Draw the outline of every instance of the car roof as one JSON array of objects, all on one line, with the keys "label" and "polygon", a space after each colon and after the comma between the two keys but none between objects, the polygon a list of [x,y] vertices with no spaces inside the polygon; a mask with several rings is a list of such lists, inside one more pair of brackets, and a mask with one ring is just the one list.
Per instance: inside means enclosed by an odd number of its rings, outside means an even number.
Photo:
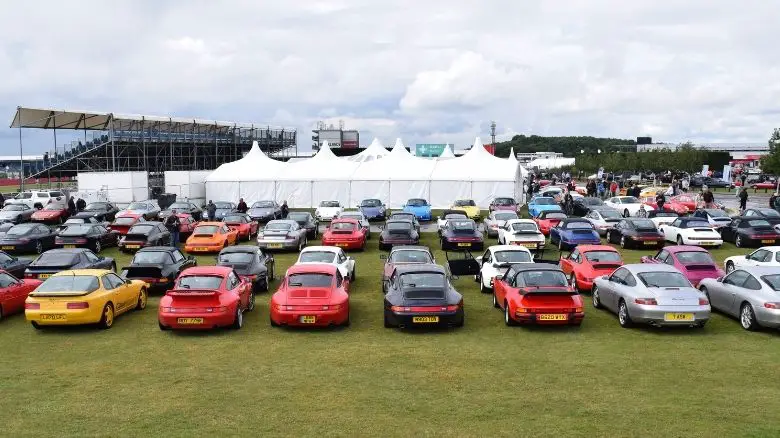
[{"label": "car roof", "polygon": [[301,253],[310,252],[323,252],[323,251],[327,252],[338,253],[339,252],[339,248],[334,246],[306,246],[301,252]]},{"label": "car roof", "polygon": [[543,263],[527,263],[523,264],[513,264],[511,269],[516,272],[537,271],[543,270],[544,271],[555,271],[562,272],[559,266],[553,264]]},{"label": "car roof", "polygon": [[391,218],[385,221],[385,225],[389,224],[390,223],[401,223],[412,224],[412,220],[408,219],[395,219]]},{"label": "car roof", "polygon": [[627,269],[634,274],[638,273],[649,272],[674,272],[679,273],[679,270],[674,267],[673,266],[661,263],[640,263],[636,264],[627,264],[622,267]]},{"label": "car roof", "polygon": [[297,225],[297,223],[295,220],[287,219],[275,219],[277,220],[272,220],[267,223],[266,226],[271,223],[285,223],[291,225]]},{"label": "car roof", "polygon": [[294,274],[311,273],[324,273],[328,274],[335,275],[338,269],[336,265],[325,263],[296,263],[289,268],[286,275]]},{"label": "car roof", "polygon": [[330,224],[343,223],[347,223],[356,225],[360,224],[358,220],[353,218],[346,218],[338,217],[340,218],[333,219]]},{"label": "car roof", "polygon": [[737,268],[748,272],[756,276],[761,276],[768,275],[779,274],[777,267],[765,266],[748,266],[742,267]]},{"label": "car roof", "polygon": [[52,275],[53,277],[56,276],[79,275],[85,275],[100,276],[114,271],[103,269],[77,269],[75,270],[69,270],[61,271]]},{"label": "car roof", "polygon": [[702,222],[703,220],[702,218],[698,217],[679,217],[678,220],[680,220],[682,222]]},{"label": "car roof", "polygon": [[60,254],[64,253],[75,254],[89,251],[88,249],[84,248],[54,248],[56,249],[51,249],[43,253],[43,254],[52,253],[56,253]]},{"label": "car roof", "polygon": [[531,219],[517,218],[519,219],[511,219],[507,221],[506,220],[506,225],[510,225],[516,223],[531,223],[535,224],[535,222]]},{"label": "car roof", "polygon": [[526,252],[530,253],[529,249],[525,247],[517,245],[493,245],[487,248],[492,252],[507,251]]},{"label": "car roof", "polygon": [[[154,246],[152,247],[146,247],[142,248],[136,252],[172,252],[179,249],[174,247],[166,246]],[[232,246],[228,248],[233,248]]]},{"label": "car roof", "polygon": [[672,245],[670,246],[666,246],[662,249],[669,251],[670,253],[687,252],[701,252],[710,253],[705,249],[697,246],[687,245]]},{"label": "car roof", "polygon": [[[223,222],[213,221],[206,221],[202,222],[197,223],[197,227],[202,226],[217,226],[224,225],[224,223]],[[146,224],[148,223],[144,223],[142,224]]]},{"label": "car roof", "polygon": [[437,264],[427,263],[425,264],[416,264],[400,265],[396,267],[395,271],[399,274],[414,272],[432,272],[444,274],[446,275],[446,272],[444,268]]},{"label": "car roof", "polygon": [[196,266],[185,269],[180,275],[197,275],[201,274],[212,275],[226,275],[233,270],[231,267],[209,265],[211,266]]},{"label": "car roof", "polygon": [[401,245],[399,246],[393,246],[390,252],[391,254],[395,252],[404,251],[423,251],[433,254],[429,247],[424,246],[420,245]]},{"label": "car roof", "polygon": [[[463,209],[446,209],[441,212],[440,216],[443,217],[449,214],[456,214],[465,216],[466,215]],[[406,213],[409,214],[411,213]]]},{"label": "car roof", "polygon": [[619,252],[614,247],[607,245],[577,245],[577,249],[582,253],[593,251],[602,251]]},{"label": "car roof", "polygon": [[222,253],[256,253],[262,250],[258,246],[254,245],[234,245],[226,247],[219,252]]},{"label": "car roof", "polygon": [[567,217],[569,218],[562,219],[560,223],[561,225],[565,225],[571,223],[578,223],[578,222],[582,223],[586,223],[590,224],[591,222],[584,218],[576,217]]}]

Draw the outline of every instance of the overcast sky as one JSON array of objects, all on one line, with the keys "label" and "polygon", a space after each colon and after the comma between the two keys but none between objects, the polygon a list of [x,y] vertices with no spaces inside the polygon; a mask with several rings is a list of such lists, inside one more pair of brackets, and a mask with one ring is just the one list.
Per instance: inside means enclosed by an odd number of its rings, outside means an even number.
[{"label": "overcast sky", "polygon": [[[361,131],[361,143],[366,146],[375,135],[388,145],[400,136],[407,144],[448,142],[463,146],[481,134],[487,143],[490,119],[496,120],[500,134],[587,135],[629,138],[647,134],[660,141],[766,141],[773,127],[780,125],[780,58],[777,45],[780,2],[773,0],[644,0],[394,1],[358,0],[282,1],[47,1],[5,2],[0,17],[0,112],[6,120],[0,128],[0,155],[18,153],[18,132],[7,128],[17,105],[201,118],[298,127],[300,147],[307,148],[316,120],[339,121]],[[25,131],[25,152],[42,152],[52,145],[51,133],[37,134]]]}]

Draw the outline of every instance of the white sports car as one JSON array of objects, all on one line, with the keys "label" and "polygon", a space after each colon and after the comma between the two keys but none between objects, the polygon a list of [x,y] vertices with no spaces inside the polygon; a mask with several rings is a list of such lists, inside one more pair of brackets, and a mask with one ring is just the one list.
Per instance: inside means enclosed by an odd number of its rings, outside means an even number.
[{"label": "white sports car", "polygon": [[545,242],[545,237],[539,229],[536,223],[529,219],[514,219],[506,222],[504,227],[500,228],[498,234],[498,243],[504,245],[519,245],[534,250],[544,248]]},{"label": "white sports car", "polygon": [[647,217],[650,220],[655,224],[657,228],[662,225],[666,225],[670,224],[680,217],[678,213],[667,211],[655,211],[648,214]]},{"label": "white sports car", "polygon": [[447,221],[451,219],[464,219],[462,220],[468,219],[464,211],[444,210],[441,215],[437,217],[437,230],[440,235],[446,225]]},{"label": "white sports car", "polygon": [[654,210],[652,206],[645,205],[637,198],[633,196],[617,196],[606,200],[604,204],[615,209],[622,213],[626,217],[632,216],[638,218],[640,210],[644,210],[645,212]]},{"label": "white sports car", "polygon": [[620,212],[611,208],[604,208],[592,209],[584,218],[591,222],[598,233],[602,237],[606,235],[607,230],[613,228],[616,224],[622,220],[622,216]]},{"label": "white sports car", "polygon": [[477,257],[476,259],[480,266],[480,272],[475,277],[475,281],[479,282],[481,292],[488,293],[492,292],[493,280],[496,276],[504,275],[509,268],[514,264],[527,263],[533,263],[533,257],[528,248],[520,246],[500,245],[489,246],[482,256]]},{"label": "white sports car", "polygon": [[745,256],[732,256],[725,259],[724,264],[725,270],[729,273],[735,269],[740,268],[754,266],[761,266],[780,267],[780,246],[765,246],[757,249],[751,253]]},{"label": "white sports car", "polygon": [[658,226],[659,231],[664,237],[666,241],[676,242],[679,245],[695,245],[705,247],[720,247],[723,243],[721,235],[716,231],[705,221],[699,218],[689,217],[683,217],[675,219],[671,224]]},{"label": "white sports car", "polygon": [[322,263],[337,266],[342,276],[347,277],[354,281],[355,277],[355,260],[345,254],[342,248],[327,246],[310,246],[303,249],[299,255],[299,257],[295,264]]},{"label": "white sports car", "polygon": [[485,218],[484,223],[487,233],[488,237],[497,237],[499,229],[504,226],[507,220],[518,219],[517,213],[510,211],[504,211],[498,210],[492,212]]},{"label": "white sports car", "polygon": [[718,229],[722,227],[729,226],[732,220],[724,210],[718,209],[699,209],[694,212],[692,216],[700,218],[706,221],[714,228]]},{"label": "white sports car", "polygon": [[341,206],[339,201],[321,201],[319,205],[315,211],[315,218],[320,221],[330,221],[337,216],[343,211],[343,207]]}]

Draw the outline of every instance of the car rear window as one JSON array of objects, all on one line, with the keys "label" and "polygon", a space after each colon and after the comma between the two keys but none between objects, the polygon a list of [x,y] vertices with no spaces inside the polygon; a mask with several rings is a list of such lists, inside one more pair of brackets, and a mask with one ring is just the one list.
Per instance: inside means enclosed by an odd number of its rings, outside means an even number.
[{"label": "car rear window", "polygon": [[331,229],[335,231],[353,231],[355,228],[355,224],[346,222],[336,222],[331,225]]},{"label": "car rear window", "polygon": [[764,220],[749,220],[748,222],[749,226],[754,227],[760,227],[762,228],[767,227],[771,227],[770,223],[768,221]]},{"label": "car rear window", "polygon": [[521,231],[525,231],[534,232],[539,231],[534,223],[523,222],[519,222],[517,223],[513,223],[511,226],[512,231],[518,232]]},{"label": "car rear window", "polygon": [[230,263],[247,264],[252,262],[255,256],[254,254],[248,253],[237,252],[235,253],[227,253],[219,254],[218,258],[220,263]]},{"label": "car rear window", "polygon": [[34,261],[33,265],[40,266],[73,266],[76,262],[76,254],[69,252],[47,252],[42,254]]},{"label": "car rear window", "polygon": [[676,253],[676,257],[679,262],[684,265],[693,264],[713,264],[715,263],[710,254],[706,252],[700,251],[684,251]]},{"label": "car rear window", "polygon": [[390,258],[390,262],[395,263],[431,263],[433,262],[428,252],[420,250],[402,250],[393,252]]},{"label": "car rear window", "polygon": [[41,292],[52,293],[61,292],[65,293],[70,292],[91,292],[97,290],[99,286],[98,278],[96,276],[80,275],[60,275],[51,277],[38,286],[35,292]]},{"label": "car rear window", "polygon": [[131,225],[135,223],[137,219],[133,217],[119,217],[115,219],[114,224],[115,225]]},{"label": "car rear window", "polygon": [[386,227],[386,229],[391,230],[411,230],[412,226],[411,223],[407,222],[387,222]]},{"label": "car rear window", "polygon": [[287,230],[291,229],[291,224],[284,222],[274,222],[272,221],[267,224],[265,228],[267,230]]},{"label": "car rear window", "polygon": [[568,286],[568,280],[562,272],[549,270],[542,270],[538,271],[527,271],[519,273],[524,287],[532,287],[536,286],[541,287],[551,287]]},{"label": "car rear window", "polygon": [[591,223],[587,222],[571,222],[566,224],[566,229],[593,229],[593,225]]},{"label": "car rear window", "polygon": [[142,251],[135,254],[133,258],[131,263],[136,264],[158,264],[162,263],[171,262],[170,256],[167,252],[163,251]]},{"label": "car rear window", "polygon": [[308,263],[333,263],[337,254],[327,251],[308,251],[300,254],[299,258],[299,262]]},{"label": "car rear window", "polygon": [[293,274],[288,277],[288,286],[293,287],[331,287],[333,276],[329,274],[319,273],[307,273],[305,274]]},{"label": "car rear window", "polygon": [[639,273],[638,276],[645,286],[650,287],[668,288],[669,287],[675,288],[684,287],[691,287],[691,283],[681,274],[676,272],[645,272],[643,273]]},{"label": "car rear window", "polygon": [[557,205],[556,201],[552,198],[537,198],[534,203],[537,205]]},{"label": "car rear window", "polygon": [[[500,220],[504,221],[514,219],[518,219],[518,215],[515,213],[509,212],[505,212],[507,213],[495,213],[494,217],[495,217],[496,220]],[[545,218],[550,218],[549,216]]]},{"label": "car rear window", "polygon": [[219,231],[220,227],[215,225],[204,225],[200,226],[197,226],[192,234],[197,235],[209,235],[217,233]]},{"label": "car rear window", "polygon": [[523,251],[511,251],[507,250],[505,251],[498,251],[494,253],[494,260],[499,263],[526,263],[532,261],[531,257],[529,252]]},{"label": "car rear window", "polygon": [[700,221],[689,221],[685,223],[685,224],[687,228],[711,228],[708,222]]},{"label": "car rear window", "polygon": [[780,291],[780,274],[772,274],[770,275],[766,275],[761,277],[761,279],[775,291]]},{"label": "car rear window", "polygon": [[2,208],[3,211],[23,211],[28,209],[29,208],[25,205],[21,204],[9,204]]},{"label": "car rear window", "polygon": [[83,235],[88,233],[92,230],[92,225],[86,224],[77,224],[73,225],[68,225],[66,228],[59,232],[59,235],[64,236],[70,236]]},{"label": "car rear window", "polygon": [[239,215],[228,215],[223,218],[223,222],[228,223],[244,223],[245,221],[245,216]]},{"label": "car rear window", "polygon": [[610,219],[622,218],[621,214],[615,210],[600,210],[599,212],[603,218]]},{"label": "car rear window", "polygon": [[220,276],[210,275],[187,275],[179,278],[178,283],[178,288],[185,289],[218,289],[224,279]]},{"label": "car rear window", "polygon": [[154,224],[138,224],[134,226],[129,230],[129,234],[146,234],[150,232],[155,226]]},{"label": "car rear window", "polygon": [[589,251],[583,254],[587,260],[592,263],[617,262],[622,262],[621,257],[619,253],[612,251]]},{"label": "car rear window", "polygon": [[291,212],[288,214],[288,218],[292,220],[301,221],[307,221],[309,217],[308,213],[295,212]]}]

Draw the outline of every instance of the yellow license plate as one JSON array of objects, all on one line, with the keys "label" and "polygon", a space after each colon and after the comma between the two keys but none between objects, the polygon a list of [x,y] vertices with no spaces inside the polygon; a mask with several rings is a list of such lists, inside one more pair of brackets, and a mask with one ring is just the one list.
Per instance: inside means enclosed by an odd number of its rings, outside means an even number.
[{"label": "yellow license plate", "polygon": [[314,324],[316,321],[316,317],[314,316],[300,316],[300,318],[299,319],[301,323],[306,324]]},{"label": "yellow license plate", "polygon": [[284,246],[280,243],[270,243],[266,246],[269,248],[281,248]]},{"label": "yellow license plate", "polygon": [[439,321],[439,317],[437,316],[418,316],[412,318],[412,322],[415,323],[438,323]]},{"label": "yellow license plate", "polygon": [[12,250],[16,248],[13,246],[2,246],[2,250]]},{"label": "yellow license plate", "polygon": [[76,245],[70,244],[68,244],[63,246],[64,248],[69,249],[76,248]]},{"label": "yellow license plate", "polygon": [[531,248],[536,248],[537,246],[537,244],[535,243],[519,243],[520,246]]},{"label": "yellow license plate", "polygon": [[665,321],[694,321],[694,313],[665,313],[664,318]]},{"label": "yellow license plate", "polygon": [[194,246],[193,251],[200,252],[207,252],[209,249],[205,247],[195,247]]},{"label": "yellow license plate", "polygon": [[67,319],[65,314],[43,314],[41,315],[40,316],[41,320],[54,321],[64,321]]},{"label": "yellow license plate", "polygon": [[658,242],[652,241],[644,241],[644,245],[656,245],[657,243]]},{"label": "yellow license plate", "polygon": [[543,321],[564,321],[568,319],[568,318],[566,314],[539,314],[538,316],[537,314],[537,319]]},{"label": "yellow license plate", "polygon": [[133,249],[139,249],[140,247],[140,245],[126,245],[126,248]]},{"label": "yellow license plate", "polygon": [[344,247],[349,246],[345,243],[336,243],[335,246],[340,247]]},{"label": "yellow license plate", "polygon": [[38,274],[38,278],[41,279],[45,279],[51,277],[51,274]]},{"label": "yellow license plate", "polygon": [[775,242],[774,240],[761,240],[761,243],[764,243],[771,244]]},{"label": "yellow license plate", "polygon": [[203,322],[203,318],[178,318],[177,321],[178,324],[187,325],[202,324]]},{"label": "yellow license plate", "polygon": [[463,247],[468,247],[472,245],[469,243],[458,243],[458,245],[456,246]]}]

